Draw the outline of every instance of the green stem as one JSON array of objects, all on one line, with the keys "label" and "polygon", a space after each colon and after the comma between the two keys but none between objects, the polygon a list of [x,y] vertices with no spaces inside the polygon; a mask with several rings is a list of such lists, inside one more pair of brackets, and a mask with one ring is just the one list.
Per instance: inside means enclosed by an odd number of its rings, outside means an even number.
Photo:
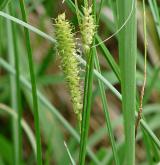
[{"label": "green stem", "polygon": [[[16,73],[15,77],[16,79],[16,95],[17,101],[18,117],[18,157],[19,157],[16,161],[17,165],[21,164],[22,154],[22,130],[21,125],[22,111],[21,100],[20,83],[20,74],[19,63],[19,59],[17,43],[17,37],[16,26],[13,22],[12,25],[12,37],[13,41],[14,53],[14,58]],[[11,11],[12,13],[12,9],[10,9]],[[16,157],[17,159],[17,156]]]},{"label": "green stem", "polygon": [[[32,89],[33,105],[34,120],[36,136],[37,153],[37,163],[38,165],[42,165],[42,158],[41,143],[40,130],[39,121],[38,106],[37,95],[36,82],[34,72],[34,66],[32,58],[32,51],[31,47],[30,40],[29,32],[27,28],[24,28],[25,35],[26,39],[26,44],[28,55],[28,60],[30,72],[31,81]],[[19,0],[20,8],[21,8],[22,18],[24,22],[27,22],[27,19],[25,9],[24,2],[23,0]]]},{"label": "green stem", "polygon": [[118,0],[119,21],[118,23],[120,28],[124,22],[127,18],[131,11],[134,4],[134,10],[130,19],[126,24],[124,28],[120,31],[119,36],[119,53],[121,76],[121,80],[122,100],[122,104],[124,119],[125,141],[125,164],[130,165],[134,165],[135,163],[135,120],[136,100],[136,60],[137,48],[137,44],[136,39],[137,41],[136,24],[136,14],[135,10],[136,5],[135,0]]},{"label": "green stem", "polygon": [[86,67],[85,85],[84,90],[84,94],[83,107],[82,122],[81,131],[80,146],[79,159],[79,163],[80,165],[84,165],[85,164],[85,160],[86,150],[87,141],[89,126],[90,116],[91,106],[92,90],[93,72],[94,60],[94,56],[92,50],[92,48],[89,54],[88,61]]}]

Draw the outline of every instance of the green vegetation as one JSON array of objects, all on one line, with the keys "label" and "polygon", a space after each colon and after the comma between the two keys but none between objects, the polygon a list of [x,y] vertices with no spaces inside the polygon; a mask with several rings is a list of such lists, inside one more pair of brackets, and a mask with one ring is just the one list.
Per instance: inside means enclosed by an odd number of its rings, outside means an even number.
[{"label": "green vegetation", "polygon": [[159,100],[160,96],[159,75],[160,68],[159,64],[160,58],[160,3],[155,0],[141,0],[137,1],[133,0],[112,0],[106,1],[102,0],[98,1],[94,0],[74,0],[56,1],[46,0],[21,0],[17,1],[3,0],[0,3],[0,101],[0,127],[1,132],[0,139],[0,165],[29,165],[50,165],[54,164],[59,165],[74,164],[107,165],[158,165],[160,162],[160,126],[159,122],[160,114],[159,112],[160,106]]}]

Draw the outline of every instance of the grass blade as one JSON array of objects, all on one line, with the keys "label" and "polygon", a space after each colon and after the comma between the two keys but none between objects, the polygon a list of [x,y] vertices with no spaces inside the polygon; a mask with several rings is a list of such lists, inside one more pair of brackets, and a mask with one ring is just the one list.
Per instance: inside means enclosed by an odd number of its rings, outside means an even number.
[{"label": "grass blade", "polygon": [[120,76],[120,72],[119,68],[117,64],[109,52],[109,51],[104,44],[105,43],[103,43],[102,42],[101,38],[97,35],[96,36],[97,45],[99,43],[101,43],[103,44],[99,44],[101,45],[99,45],[101,50],[103,53],[103,55],[108,62],[113,71],[117,77],[119,81],[121,80]]},{"label": "grass blade", "polygon": [[36,28],[30,25],[24,21],[23,21],[8,14],[4,12],[0,11],[0,16],[1,16],[18,24],[30,30],[31,31],[32,31],[38,34],[44,38],[53,42],[54,44],[56,42],[55,39],[54,39],[50,36]]},{"label": "grass blade", "polygon": [[[22,152],[23,154],[22,149],[22,133],[21,124],[22,112],[21,99],[20,82],[20,70],[18,50],[17,41],[17,35],[16,26],[12,21],[12,35],[14,51],[14,57],[16,73],[15,77],[16,81],[16,98],[17,102],[18,118],[18,124],[17,122],[18,126],[18,151],[17,155],[15,152],[16,155],[15,160],[17,165],[21,164],[22,156],[23,158]],[[12,5],[10,8],[11,13],[13,13],[12,9]]]},{"label": "grass blade", "polygon": [[67,145],[65,141],[64,140],[64,145],[67,151],[69,157],[72,165],[76,165],[76,164],[71,154]]},{"label": "grass blade", "polygon": [[[12,135],[14,147],[14,155],[15,163],[16,165],[18,164],[20,159],[19,150],[20,146],[19,148],[20,141],[19,143],[19,132],[20,134],[18,127],[18,121],[14,119],[13,119],[12,123],[13,125],[12,129],[13,135]],[[14,66],[15,64],[14,47],[13,43],[12,40],[13,42],[12,27],[11,22],[8,22],[7,20],[7,36],[9,45],[8,50],[8,60],[11,66]],[[12,108],[17,110],[17,100],[16,89],[17,91],[16,86],[16,76],[10,76],[10,84],[11,96],[10,98],[11,102],[11,106]]]},{"label": "grass blade", "polygon": [[[34,109],[33,113],[34,111],[34,120],[36,135],[37,154],[37,163],[38,165],[42,165],[42,157],[41,144],[40,129],[39,122],[38,105],[37,95],[36,82],[34,72],[34,66],[32,58],[32,51],[31,47],[30,40],[29,32],[27,28],[24,28],[25,35],[26,39],[26,44],[28,55],[28,60],[30,72],[31,81],[32,89],[33,105]],[[19,0],[20,8],[21,8],[22,18],[24,22],[27,22],[27,19],[25,9],[24,2],[23,0]]]},{"label": "grass blade", "polygon": [[119,36],[119,50],[120,58],[119,56],[120,61],[121,79],[122,101],[122,105],[124,118],[125,140],[125,164],[130,165],[134,165],[135,163],[135,115],[134,117],[136,106],[136,53],[137,49],[136,44],[136,35],[137,37],[136,28],[136,21],[135,6],[136,4],[134,0],[123,0],[125,1],[118,0],[118,4],[119,28],[123,24],[132,10],[133,4],[134,6],[134,10],[130,19],[122,30],[120,31]]},{"label": "grass blade", "polygon": [[[119,160],[118,156],[115,142],[112,128],[109,114],[108,109],[107,102],[106,98],[105,91],[103,83],[99,80],[98,81],[99,87],[101,95],[102,104],[103,106],[103,110],[105,114],[106,126],[108,130],[109,137],[111,142],[112,150],[114,156],[115,164],[118,165],[119,165]],[[96,50],[94,51],[95,53],[95,66],[99,73],[101,73],[99,64],[98,57],[96,54]]]}]

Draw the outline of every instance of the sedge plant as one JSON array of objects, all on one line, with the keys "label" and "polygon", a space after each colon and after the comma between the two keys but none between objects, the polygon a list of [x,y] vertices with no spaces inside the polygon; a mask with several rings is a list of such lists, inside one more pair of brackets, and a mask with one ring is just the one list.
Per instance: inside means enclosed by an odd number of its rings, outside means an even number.
[{"label": "sedge plant", "polygon": [[[39,115],[46,114],[50,117],[53,117],[53,121],[60,121],[53,124],[60,133],[52,132],[50,139],[54,137],[63,139],[63,131],[58,130],[63,126],[66,130],[67,138],[64,149],[60,144],[58,150],[53,146],[54,140],[49,142],[45,139],[50,121],[42,117],[43,138],[43,142],[46,146],[46,153],[43,158],[45,164],[51,163],[53,153],[61,149],[64,160],[68,163],[71,159],[72,165],[79,161],[79,164],[126,164],[132,165],[139,162],[135,158],[135,144],[137,139],[145,143],[147,158],[143,163],[147,163],[154,164],[159,162],[159,157],[160,141],[156,135],[158,131],[154,133],[153,131],[159,128],[157,122],[159,117],[157,111],[153,107],[158,109],[159,105],[148,104],[153,89],[157,89],[157,83],[159,78],[158,71],[152,65],[148,68],[150,73],[155,75],[146,77],[152,82],[146,87],[145,92],[143,105],[144,109],[149,108],[150,110],[144,114],[144,119],[136,112],[136,108],[138,109],[138,100],[136,105],[136,89],[136,76],[139,84],[139,76],[143,77],[143,72],[138,68],[138,74],[135,73],[136,65],[136,53],[139,60],[139,54],[137,54],[136,41],[136,6],[135,1],[129,0],[122,1],[118,0],[114,1],[101,1],[95,5],[96,0],[90,1],[86,0],[82,1],[78,1],[79,7],[71,0],[65,0],[64,3],[68,5],[70,10],[78,17],[79,29],[80,33],[78,33],[81,40],[82,53],[82,57],[76,54],[77,41],[76,38],[77,33],[73,33],[74,29],[75,17],[72,18],[73,23],[66,19],[65,14],[60,14],[55,21],[54,29],[55,31],[55,38],[45,33],[27,23],[23,1],[20,1],[23,21],[4,12],[0,11],[0,15],[7,19],[17,23],[21,26],[25,27],[26,44],[29,55],[31,78],[31,83],[24,77],[24,73],[18,73],[17,66],[15,67],[0,57],[0,65],[5,71],[4,76],[8,75],[15,78],[17,75],[17,82],[13,79],[12,83],[16,85],[21,83],[23,92],[25,97],[27,89],[29,94],[33,94],[33,105],[34,119],[35,123],[39,120],[35,110],[43,112]],[[44,75],[50,65],[45,60],[40,63],[34,64],[32,60],[31,41],[27,30],[31,30],[39,36],[42,36],[44,40],[50,41],[51,43],[56,45],[57,51],[61,61],[61,68],[65,78],[61,76],[59,81],[58,75]],[[66,120],[60,112],[47,98],[40,90],[45,85],[56,84],[64,82],[66,81],[75,113],[81,126],[81,130],[78,134],[69,121]],[[90,125],[90,114],[93,100],[92,93],[96,96],[101,96],[102,108],[104,111],[105,124],[108,129],[108,135],[111,142],[111,146],[103,148],[97,149],[97,145],[104,137],[105,133],[103,127],[97,129],[88,137]],[[106,96],[108,89],[122,103],[122,113],[118,113],[116,124],[110,120]],[[116,62],[111,53],[107,48],[104,42],[116,35],[119,46],[119,59],[120,67]],[[36,138],[37,145],[34,144],[34,152],[36,150],[38,160],[36,164],[42,164],[39,124],[35,124]],[[103,41],[97,33],[97,27],[101,27],[101,22],[104,22],[104,28],[108,28],[114,34]],[[101,8],[106,5],[110,7],[114,15],[114,21],[110,25],[110,20],[106,19],[106,15],[101,20]],[[122,117],[124,120],[124,140],[122,136],[117,136],[115,144],[114,135],[112,128],[122,124]],[[149,1],[147,9],[151,9],[154,20],[158,20],[159,15],[156,1]],[[81,86],[79,74],[82,64],[85,68],[84,93]],[[99,52],[104,56],[103,67],[106,61],[106,65],[111,69],[111,77],[106,77],[110,75],[106,69],[101,71],[101,58],[98,58]],[[49,9],[50,1],[42,3],[43,0],[37,3],[43,7],[49,17],[51,17]],[[144,140],[142,138],[142,132],[138,130],[136,140],[135,138],[135,122],[138,115],[138,124],[142,126]],[[34,9],[34,16],[40,11],[36,9],[35,3],[31,1],[26,1],[30,11]],[[36,88],[35,78],[33,64],[38,74],[37,74],[39,89]],[[121,93],[114,87],[114,83],[121,83]],[[94,84],[95,90],[92,89],[93,79],[93,74],[97,80]],[[12,46],[14,40],[8,38],[8,45]],[[12,100],[16,93],[13,93],[14,88],[11,84]],[[17,42],[19,48],[24,47],[22,42]],[[4,54],[4,48],[0,45],[0,53]],[[45,67],[39,73],[40,64]],[[0,87],[3,87],[3,74],[1,80]],[[0,163],[3,164],[3,153],[1,158],[0,154]],[[155,31],[158,30],[159,24],[155,24]],[[26,99],[21,102],[25,104],[30,102]],[[114,33],[113,23],[118,30]],[[39,108],[35,105],[38,100],[40,104]],[[3,148],[2,138],[0,135],[0,143]],[[22,32],[17,28],[14,33]],[[9,37],[13,35],[10,28]],[[10,51],[10,58],[13,58],[12,53]],[[94,147],[94,154],[90,147]],[[51,2],[56,5],[56,0]],[[18,41],[22,36],[18,35]],[[54,62],[50,58],[50,64]],[[58,157],[56,157],[55,162],[57,163]],[[96,21],[96,10],[98,14]],[[9,47],[11,51],[16,51]],[[21,64],[21,60],[16,64]],[[30,160],[26,162],[32,164]],[[2,25],[0,28],[4,30]],[[4,43],[3,39],[0,43]],[[101,48],[97,51],[97,47]],[[151,62],[146,59],[149,64]],[[151,118],[148,114],[152,114]],[[80,147],[76,146],[80,143]],[[92,23],[93,26],[89,28]],[[62,24],[67,26],[61,26]],[[12,116],[18,116],[17,114]],[[42,81],[46,84],[41,83]]]}]

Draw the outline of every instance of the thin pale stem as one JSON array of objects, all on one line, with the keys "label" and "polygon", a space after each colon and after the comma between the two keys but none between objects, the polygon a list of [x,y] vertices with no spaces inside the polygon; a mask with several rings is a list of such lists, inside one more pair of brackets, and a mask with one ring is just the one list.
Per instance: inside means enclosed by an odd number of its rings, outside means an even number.
[{"label": "thin pale stem", "polygon": [[145,0],[143,0],[143,24],[144,30],[143,28],[144,32],[144,77],[143,84],[141,89],[140,98],[140,104],[139,108],[138,115],[136,122],[135,129],[135,137],[137,134],[138,128],[140,121],[142,117],[143,109],[143,102],[144,92],[146,84],[146,78],[147,74],[146,76],[147,61],[147,37],[146,22],[146,13],[145,4]]}]

